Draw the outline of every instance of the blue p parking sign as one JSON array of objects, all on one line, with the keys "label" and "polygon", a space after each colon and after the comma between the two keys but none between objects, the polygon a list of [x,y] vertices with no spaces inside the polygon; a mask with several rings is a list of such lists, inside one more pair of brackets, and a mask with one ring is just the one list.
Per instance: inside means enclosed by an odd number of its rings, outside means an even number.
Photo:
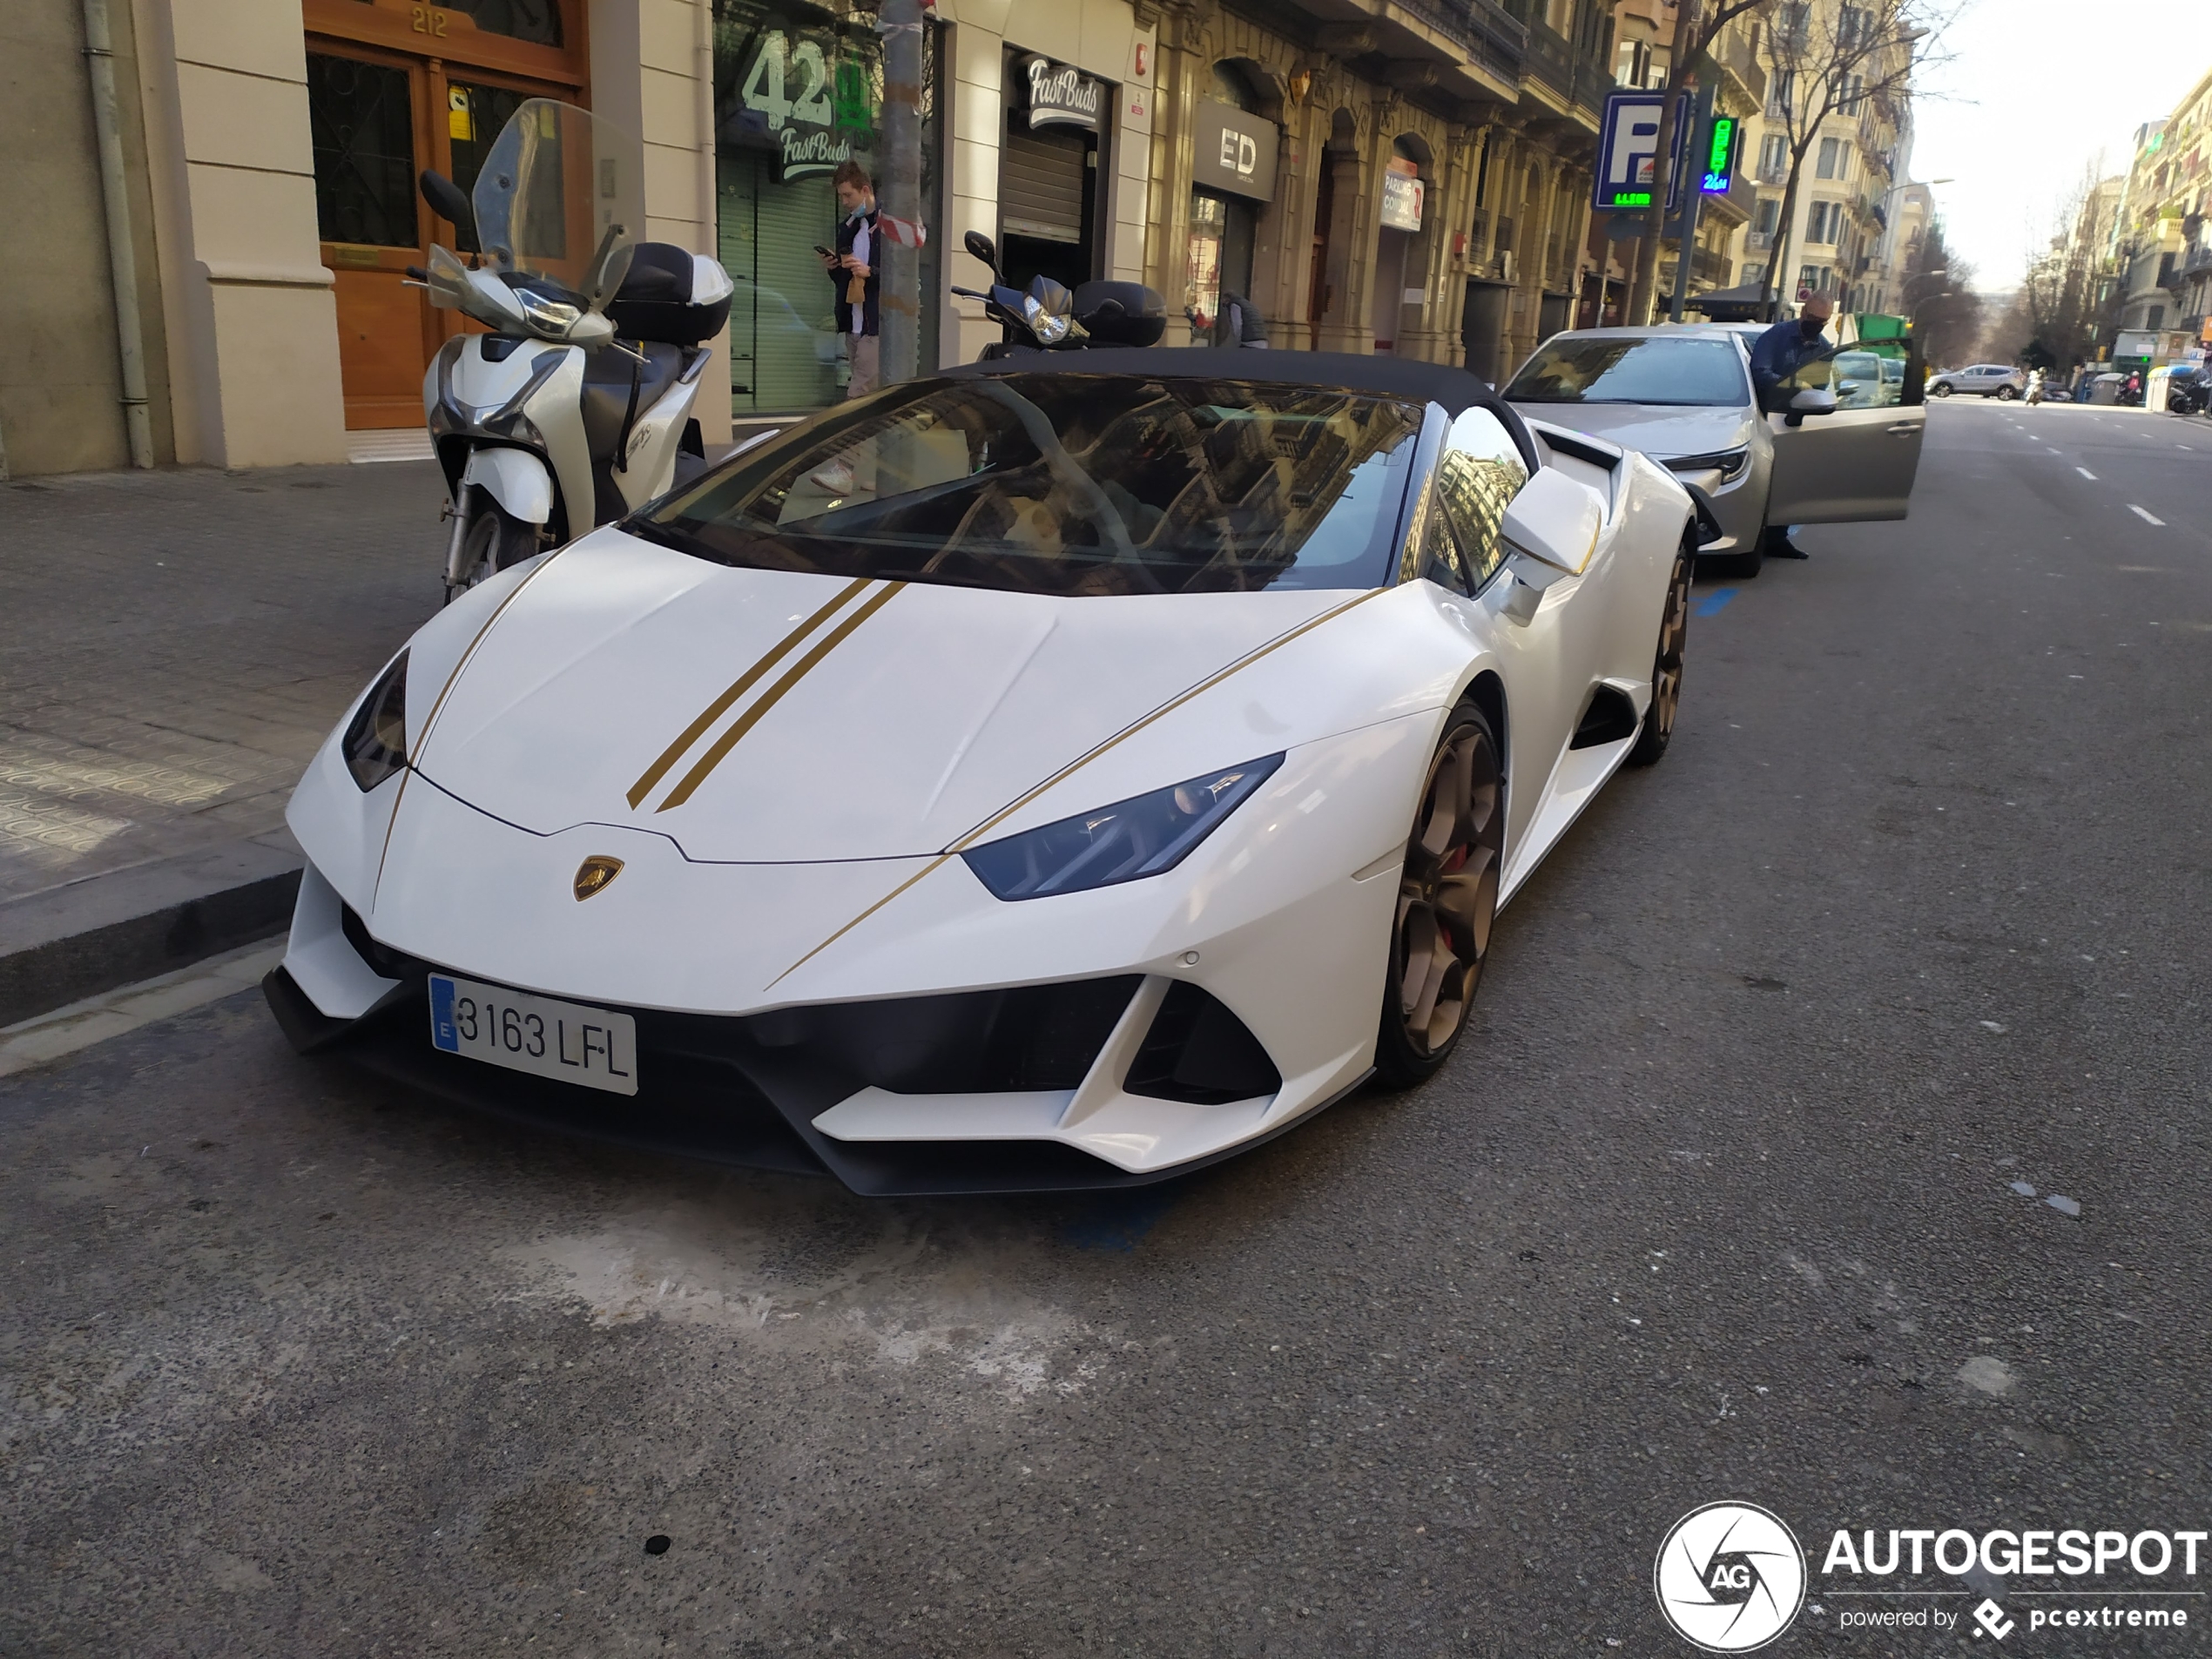
[{"label": "blue p parking sign", "polygon": [[[1651,203],[1663,92],[1615,91],[1608,95],[1601,132],[1601,146],[1594,183],[1593,206],[1600,210],[1613,211],[1648,208]],[[1680,94],[1676,114],[1676,150],[1666,208],[1672,212],[1679,205],[1683,164],[1692,124],[1689,94]]]}]

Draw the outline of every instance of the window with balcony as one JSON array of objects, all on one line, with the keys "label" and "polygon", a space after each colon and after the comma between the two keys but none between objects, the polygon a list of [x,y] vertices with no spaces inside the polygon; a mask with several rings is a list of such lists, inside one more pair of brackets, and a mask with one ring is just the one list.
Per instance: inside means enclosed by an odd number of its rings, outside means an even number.
[{"label": "window with balcony", "polygon": [[1780,203],[1777,198],[1767,197],[1759,199],[1753,223],[1753,228],[1757,234],[1770,238],[1777,226]]},{"label": "window with balcony", "polygon": [[1770,84],[1768,110],[1770,116],[1777,118],[1786,118],[1795,104],[1797,71],[1786,70],[1776,73]]},{"label": "window with balcony", "polygon": [[1781,183],[1786,176],[1789,158],[1788,138],[1781,134],[1770,134],[1763,139],[1760,159],[1760,177],[1764,182]]},{"label": "window with balcony", "polygon": [[1817,177],[1824,180],[1842,180],[1849,178],[1850,156],[1847,140],[1831,137],[1821,139],[1817,154],[1816,171]]},{"label": "window with balcony", "polygon": [[1821,200],[1813,202],[1809,217],[1805,239],[1811,245],[1832,244],[1838,240],[1843,226],[1843,205],[1838,201]]}]

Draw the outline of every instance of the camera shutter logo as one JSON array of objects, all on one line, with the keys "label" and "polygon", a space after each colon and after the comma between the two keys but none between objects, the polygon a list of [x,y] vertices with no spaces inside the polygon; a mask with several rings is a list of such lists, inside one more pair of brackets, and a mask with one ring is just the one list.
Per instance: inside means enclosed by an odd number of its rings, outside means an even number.
[{"label": "camera shutter logo", "polygon": [[1662,1615],[1676,1634],[1708,1653],[1746,1653],[1767,1645],[1787,1629],[1804,1603],[1807,1578],[1806,1561],[1792,1532],[1779,1517],[1756,1505],[1718,1501],[1689,1512],[1674,1525],[1661,1545],[1655,1565],[1655,1591]]}]

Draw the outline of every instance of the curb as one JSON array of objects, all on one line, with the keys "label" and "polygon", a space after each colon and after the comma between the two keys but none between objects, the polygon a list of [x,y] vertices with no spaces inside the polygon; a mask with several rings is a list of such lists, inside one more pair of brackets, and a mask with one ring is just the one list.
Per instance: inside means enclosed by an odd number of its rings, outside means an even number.
[{"label": "curb", "polygon": [[0,1027],[10,1026],[105,991],[158,975],[284,931],[292,914],[304,860],[282,831],[262,840],[245,840],[86,878],[0,903]]}]

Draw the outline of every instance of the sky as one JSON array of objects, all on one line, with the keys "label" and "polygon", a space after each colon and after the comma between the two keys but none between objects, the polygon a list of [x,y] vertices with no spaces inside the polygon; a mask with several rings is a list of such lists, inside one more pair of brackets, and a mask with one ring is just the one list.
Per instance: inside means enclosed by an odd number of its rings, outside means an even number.
[{"label": "sky", "polygon": [[2019,286],[2032,243],[2047,248],[2060,199],[2101,149],[2105,174],[2124,172],[2132,160],[2132,134],[2142,123],[2167,116],[2212,65],[2212,11],[2204,0],[1968,0],[1943,40],[1952,61],[1929,68],[1917,79],[1912,179],[1954,180],[1933,188],[1950,247],[1975,264],[1979,291],[1998,293]]}]

